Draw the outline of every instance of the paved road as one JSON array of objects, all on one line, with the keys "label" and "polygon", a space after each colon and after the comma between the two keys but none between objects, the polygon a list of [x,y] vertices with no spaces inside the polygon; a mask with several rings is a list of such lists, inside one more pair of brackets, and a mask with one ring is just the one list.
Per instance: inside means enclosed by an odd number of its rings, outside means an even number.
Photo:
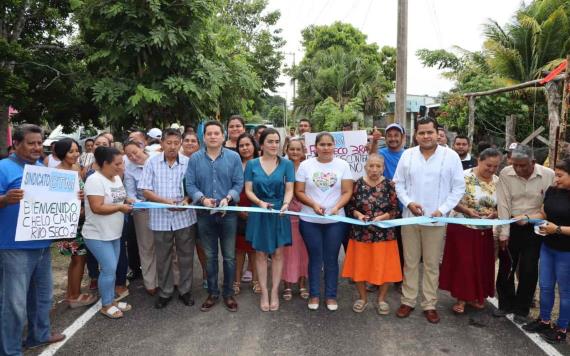
[{"label": "paved road", "polygon": [[[447,295],[441,292],[441,301],[438,307],[442,320],[439,325],[432,325],[427,322],[420,311],[416,310],[409,319],[399,319],[392,313],[387,316],[378,316],[372,308],[361,314],[352,313],[351,306],[356,296],[355,288],[344,280],[339,285],[339,312],[330,312],[321,307],[316,313],[308,310],[304,301],[297,296],[290,302],[282,302],[279,312],[263,313],[259,311],[257,298],[246,285],[238,299],[240,310],[236,313],[227,312],[220,303],[211,311],[206,313],[199,311],[199,306],[207,295],[197,282],[194,286],[196,305],[188,308],[175,299],[163,310],[153,309],[153,298],[147,296],[139,280],[131,285],[131,296],[127,299],[134,307],[122,320],[109,320],[98,313],[59,350],[58,355],[208,355],[344,355],[348,354],[373,355],[544,355],[541,350],[507,319],[492,319],[487,327],[479,328],[468,325],[468,316],[455,316],[449,311],[454,301]],[[71,310],[59,305],[54,314],[54,329],[62,330],[77,318],[84,310]],[[395,291],[390,291],[389,302],[394,310],[399,305],[399,294]],[[570,355],[570,344],[557,347],[563,355]],[[39,351],[27,352],[31,356]]]}]

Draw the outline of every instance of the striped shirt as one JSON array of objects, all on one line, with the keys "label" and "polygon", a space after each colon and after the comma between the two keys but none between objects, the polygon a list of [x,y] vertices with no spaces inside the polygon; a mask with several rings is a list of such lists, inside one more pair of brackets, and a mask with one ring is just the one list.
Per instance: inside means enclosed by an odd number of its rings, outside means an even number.
[{"label": "striped shirt", "polygon": [[[151,157],[145,163],[140,180],[138,184],[138,189],[151,191],[163,198],[173,200],[178,202],[183,200],[185,195],[184,190],[184,178],[188,165],[188,158],[179,154],[174,164],[170,167],[164,157],[164,152]],[[194,210],[188,209],[181,211],[171,211],[167,209],[150,209],[149,228],[154,231],[173,231],[188,227],[196,223],[196,216]]]}]

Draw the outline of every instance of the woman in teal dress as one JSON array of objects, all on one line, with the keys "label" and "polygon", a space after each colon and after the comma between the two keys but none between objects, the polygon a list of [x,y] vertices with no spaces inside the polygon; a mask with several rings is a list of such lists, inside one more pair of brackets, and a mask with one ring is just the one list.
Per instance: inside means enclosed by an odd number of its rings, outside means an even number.
[{"label": "woman in teal dress", "polygon": [[[279,214],[257,213],[249,213],[246,231],[246,238],[256,251],[256,267],[261,288],[261,294],[260,307],[262,311],[276,311],[279,307],[279,282],[281,278],[283,267],[283,247],[292,244],[290,218]],[[283,212],[287,210],[293,196],[293,188],[295,177],[293,162],[279,157],[280,134],[274,129],[266,129],[262,134],[259,141],[263,153],[261,157],[248,161],[245,171],[245,191],[248,198],[253,204],[265,209],[275,209]],[[271,301],[270,303],[267,283],[268,255],[272,255],[272,278]]]}]

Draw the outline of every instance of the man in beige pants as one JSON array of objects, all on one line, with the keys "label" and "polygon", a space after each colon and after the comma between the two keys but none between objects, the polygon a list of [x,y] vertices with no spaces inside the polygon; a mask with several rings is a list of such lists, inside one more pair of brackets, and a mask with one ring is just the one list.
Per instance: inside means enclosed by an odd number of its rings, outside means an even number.
[{"label": "man in beige pants", "polygon": [[[461,161],[457,153],[449,148],[438,145],[437,140],[438,125],[434,118],[424,118],[417,121],[415,135],[418,145],[405,151],[398,164],[394,179],[399,200],[404,206],[402,217],[425,216],[437,217],[446,216],[456,206],[465,193],[464,176]],[[401,303],[396,315],[401,318],[408,317],[415,307],[419,289],[419,265],[423,256],[424,272],[422,286],[422,299],[421,306],[429,323],[438,323],[440,319],[436,310],[439,275],[439,264],[443,248],[445,229],[445,224],[402,226],[402,237],[404,256],[404,276]]]}]

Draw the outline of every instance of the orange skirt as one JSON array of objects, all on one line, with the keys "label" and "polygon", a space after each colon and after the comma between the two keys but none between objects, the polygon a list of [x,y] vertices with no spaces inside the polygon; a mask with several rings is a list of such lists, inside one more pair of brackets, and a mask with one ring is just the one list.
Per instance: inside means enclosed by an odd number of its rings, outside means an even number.
[{"label": "orange skirt", "polygon": [[398,282],[402,281],[402,275],[398,249],[397,240],[386,241],[371,243],[358,242],[351,239],[349,242],[342,272],[342,277],[351,279],[356,282],[366,282],[376,285],[380,285],[390,282]]}]

